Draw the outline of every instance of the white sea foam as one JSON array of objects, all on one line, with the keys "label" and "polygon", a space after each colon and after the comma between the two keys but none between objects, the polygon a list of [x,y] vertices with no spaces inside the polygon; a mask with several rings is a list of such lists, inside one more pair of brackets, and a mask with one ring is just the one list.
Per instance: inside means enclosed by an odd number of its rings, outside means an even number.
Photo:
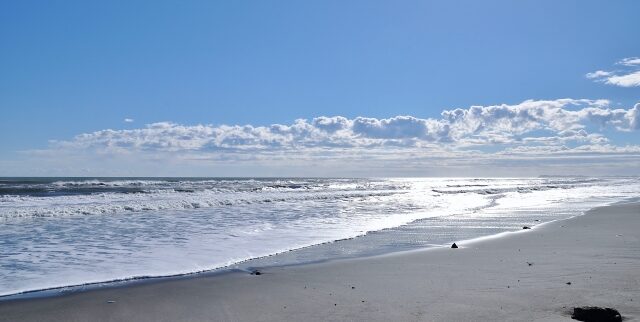
[{"label": "white sea foam", "polygon": [[351,241],[348,247],[313,247],[294,253],[291,260],[278,259],[278,263],[371,253],[385,249],[420,247],[513,230],[537,220],[545,221],[570,217],[595,206],[636,196],[640,193],[640,181],[636,178],[607,178],[463,179],[441,178],[431,179],[206,179],[78,179],[17,182],[0,180],[0,260],[0,295],[39,289],[147,276],[171,275],[213,269],[248,259],[331,241],[374,233]]}]

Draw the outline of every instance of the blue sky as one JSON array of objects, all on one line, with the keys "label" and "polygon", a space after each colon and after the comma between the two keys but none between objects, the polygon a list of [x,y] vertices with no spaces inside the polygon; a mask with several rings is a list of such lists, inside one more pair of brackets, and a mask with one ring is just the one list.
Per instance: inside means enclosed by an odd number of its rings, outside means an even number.
[{"label": "blue sky", "polygon": [[[432,175],[445,167],[429,158],[449,151],[456,160],[470,150],[491,153],[525,145],[551,145],[547,143],[523,143],[522,138],[538,137],[549,131],[555,136],[580,129],[607,139],[554,141],[553,147],[591,146],[610,146],[597,152],[624,159],[615,174],[639,174],[638,167],[627,167],[637,160],[637,150],[611,151],[611,147],[637,147],[640,143],[632,108],[640,101],[640,86],[608,82],[613,77],[633,76],[639,65],[621,63],[640,55],[638,1],[158,1],[6,1],[0,4],[0,137],[0,175],[288,175],[305,175],[309,165],[329,159],[337,164],[354,163],[333,156],[351,153],[372,161],[368,170],[353,175],[372,175],[396,161],[403,168],[388,175]],[[604,100],[608,103],[565,103],[551,107],[569,111],[591,108],[628,110],[603,123],[584,115],[563,123],[565,128],[553,127],[549,118],[523,132],[511,128],[506,142],[502,122],[453,137],[434,133],[443,129],[393,117],[410,116],[418,120],[442,121],[442,111],[505,104],[519,111],[522,101],[556,101],[563,98]],[[348,120],[342,133],[317,143],[324,134],[286,135],[288,139],[259,136],[260,145],[236,139],[221,142],[221,133],[200,137],[167,152],[176,131],[139,134],[118,131],[111,140],[80,144],[77,135],[91,135],[106,130],[143,130],[157,122],[188,128],[182,137],[192,135],[193,126],[249,125],[256,128],[280,124],[291,126],[299,119],[311,120],[323,116],[340,116]],[[433,165],[428,172],[423,162],[410,167],[399,158],[386,163],[385,151],[397,155],[399,146],[414,159]],[[504,175],[541,173],[548,171],[530,164],[531,157]],[[384,132],[360,131],[358,117],[392,121],[375,125]],[[275,166],[278,160],[290,160],[286,150],[303,151],[307,157]],[[155,143],[126,141],[132,136],[161,135]],[[486,174],[496,173],[498,156],[487,156]],[[192,155],[185,161],[174,161],[181,151]],[[468,169],[452,168],[446,173],[464,175]],[[375,145],[376,156],[362,156]],[[333,175],[330,169],[308,175]],[[265,157],[259,161],[247,159],[257,154]],[[395,123],[410,127],[388,129]],[[133,163],[145,164],[139,168],[129,166]],[[87,157],[100,154],[98,161]],[[591,160],[584,168],[594,167]],[[219,139],[213,145],[211,135]]]}]

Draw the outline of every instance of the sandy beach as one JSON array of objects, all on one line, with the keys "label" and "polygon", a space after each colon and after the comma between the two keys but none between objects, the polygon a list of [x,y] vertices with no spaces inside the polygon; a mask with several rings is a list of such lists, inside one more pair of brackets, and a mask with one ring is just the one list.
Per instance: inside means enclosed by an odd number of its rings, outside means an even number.
[{"label": "sandy beach", "polygon": [[599,306],[616,308],[628,322],[640,319],[640,204],[636,202],[597,208],[579,217],[540,225],[530,230],[504,234],[498,238],[488,238],[458,243],[459,249],[437,248],[372,257],[303,265],[259,269],[259,275],[238,272],[163,280],[120,287],[109,287],[53,297],[4,301],[0,302],[0,321],[7,321],[563,321],[570,321],[571,308],[579,306]]}]

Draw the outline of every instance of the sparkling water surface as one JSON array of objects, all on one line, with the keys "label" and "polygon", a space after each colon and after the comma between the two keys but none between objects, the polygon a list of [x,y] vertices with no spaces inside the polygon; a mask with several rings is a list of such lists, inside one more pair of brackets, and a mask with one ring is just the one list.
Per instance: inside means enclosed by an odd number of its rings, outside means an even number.
[{"label": "sparkling water surface", "polygon": [[[270,265],[289,264],[428,247],[512,230],[546,221],[571,217],[591,208],[640,195],[639,178],[591,178],[546,177],[538,178],[313,179],[287,178],[270,179],[162,178],[0,178],[0,296],[27,291],[147,276],[160,276],[195,272],[229,266]],[[283,254],[239,264],[245,260],[283,252]],[[328,242],[356,237],[361,237],[334,243]]]}]

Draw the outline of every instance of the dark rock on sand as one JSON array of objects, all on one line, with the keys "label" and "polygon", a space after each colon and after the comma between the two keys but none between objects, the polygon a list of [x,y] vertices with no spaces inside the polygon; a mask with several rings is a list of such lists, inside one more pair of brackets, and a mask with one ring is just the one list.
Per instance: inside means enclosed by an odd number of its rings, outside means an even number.
[{"label": "dark rock on sand", "polygon": [[531,228],[527,226],[523,226],[523,229],[531,229]]},{"label": "dark rock on sand", "polygon": [[611,308],[591,307],[582,307],[580,308],[574,308],[574,311],[571,317],[576,320],[588,322],[619,322],[623,320],[620,314],[617,310]]},{"label": "dark rock on sand", "polygon": [[256,270],[254,271],[253,272],[252,270],[251,275],[261,275],[262,273],[260,271]]},{"label": "dark rock on sand", "polygon": [[453,243],[451,247],[452,248],[457,248],[459,247],[455,244],[457,243]]}]

